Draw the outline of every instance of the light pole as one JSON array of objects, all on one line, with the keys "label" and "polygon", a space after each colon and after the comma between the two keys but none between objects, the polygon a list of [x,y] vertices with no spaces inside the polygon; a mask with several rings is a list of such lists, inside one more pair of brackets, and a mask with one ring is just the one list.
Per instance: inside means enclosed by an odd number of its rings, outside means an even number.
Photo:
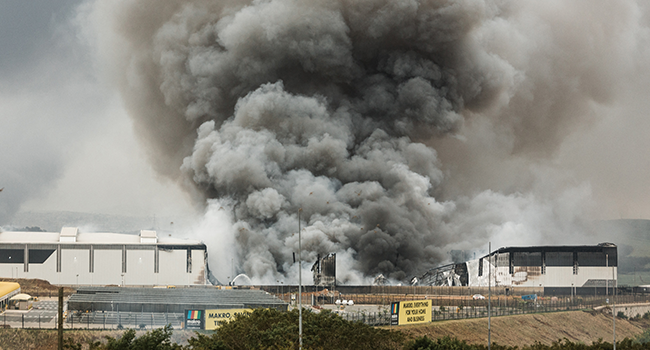
[{"label": "light pole", "polygon": [[488,310],[488,350],[492,349],[491,348],[491,258],[492,260],[491,253],[491,242],[489,242],[488,255]]},{"label": "light pole", "polygon": [[299,350],[302,350],[303,339],[302,338],[302,304],[301,297],[302,293],[301,288],[302,288],[301,275],[301,222],[300,224],[301,218],[301,214],[302,208],[300,208],[298,212],[298,222],[299,230],[298,234],[299,238],[299,251],[298,258],[299,268],[298,266],[299,272],[299,294],[298,298],[299,312]]},{"label": "light pole", "polygon": [[615,268],[616,267],[612,266],[612,273],[614,285],[613,292],[613,302],[612,306],[613,324],[613,350],[616,350],[616,327],[615,329],[616,323],[615,324],[616,317],[615,309],[616,303],[616,290],[617,280],[615,274]]}]

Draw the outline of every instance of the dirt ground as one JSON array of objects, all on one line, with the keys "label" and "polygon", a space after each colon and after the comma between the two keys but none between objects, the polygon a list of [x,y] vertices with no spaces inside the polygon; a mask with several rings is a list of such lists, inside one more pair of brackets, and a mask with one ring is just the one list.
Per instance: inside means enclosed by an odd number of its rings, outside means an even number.
[{"label": "dirt ground", "polygon": [[[42,297],[58,297],[58,286],[51,285],[50,283],[44,280],[36,279],[20,279],[4,278],[0,278],[0,282],[15,282],[19,284],[21,288],[21,293],[27,294],[41,298]],[[66,297],[74,293],[75,289],[68,287],[63,288],[64,295]]]},{"label": "dirt ground", "polygon": [[[588,345],[602,337],[604,341],[611,343],[613,339],[613,321],[611,316],[598,312],[576,311],[496,317],[491,318],[491,341],[500,345],[519,346],[532,344],[536,341],[549,345],[553,342],[566,338],[573,342],[582,342]],[[441,321],[422,326],[405,326],[398,328],[410,336],[415,337],[426,335],[431,338],[438,338],[446,335],[467,341],[469,343],[488,343],[488,318],[478,319]],[[616,339],[619,341],[627,337],[631,338],[641,333],[650,326],[648,320],[632,321],[616,319]]]},{"label": "dirt ground", "polygon": [[[0,329],[0,350],[28,349],[33,350],[53,350],[57,349],[58,334],[56,330],[16,329]],[[88,343],[96,341],[105,341],[105,336],[109,336],[115,338],[119,338],[123,335],[124,331],[112,330],[101,331],[89,330],[66,330],[64,333],[64,339],[69,338],[82,345],[82,349],[88,349]],[[195,335],[193,331],[175,330],[171,341],[177,343],[187,343],[187,340]],[[146,331],[137,331],[136,336],[142,335]]]}]

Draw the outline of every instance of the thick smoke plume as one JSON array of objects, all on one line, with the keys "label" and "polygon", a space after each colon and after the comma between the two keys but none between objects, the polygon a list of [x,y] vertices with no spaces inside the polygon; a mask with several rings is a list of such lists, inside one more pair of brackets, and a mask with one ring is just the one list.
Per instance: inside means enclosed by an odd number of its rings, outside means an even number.
[{"label": "thick smoke plume", "polygon": [[296,275],[292,254],[298,250],[298,216],[301,209],[303,260],[312,262],[318,254],[338,252],[338,279],[345,283],[362,283],[380,273],[394,280],[405,280],[447,260],[450,249],[486,249],[488,239],[502,245],[568,242],[582,230],[581,214],[588,210],[589,184],[573,184],[546,162],[566,135],[590,122],[590,111],[611,99],[616,87],[614,81],[631,43],[622,39],[638,17],[634,3],[599,4],[554,2],[342,0],[170,1],[136,0],[96,3],[97,21],[110,26],[110,34],[104,33],[102,51],[112,57],[115,78],[158,171],[182,182],[206,208],[206,218],[198,230],[209,246],[213,270],[222,282],[243,271],[257,282],[272,282]]}]

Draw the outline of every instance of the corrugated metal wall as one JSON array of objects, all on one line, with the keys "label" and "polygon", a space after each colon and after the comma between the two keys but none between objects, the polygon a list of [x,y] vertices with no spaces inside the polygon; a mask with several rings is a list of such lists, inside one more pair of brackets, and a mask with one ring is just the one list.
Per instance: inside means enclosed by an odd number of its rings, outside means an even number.
[{"label": "corrugated metal wall", "polygon": [[73,243],[53,244],[35,244],[0,244],[0,270],[0,277],[11,278],[36,278],[46,280],[53,284],[62,285],[206,285],[206,245],[190,244],[186,245],[142,244],[84,244]]}]

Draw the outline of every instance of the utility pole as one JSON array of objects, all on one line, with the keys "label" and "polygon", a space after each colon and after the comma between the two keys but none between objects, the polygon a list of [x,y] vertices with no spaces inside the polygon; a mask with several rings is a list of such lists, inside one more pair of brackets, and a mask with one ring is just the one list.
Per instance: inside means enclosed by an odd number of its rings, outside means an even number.
[{"label": "utility pole", "polygon": [[302,336],[302,291],[301,268],[301,214],[302,208],[300,208],[298,212],[298,222],[299,230],[298,234],[299,240],[299,250],[298,259],[299,267],[298,265],[299,273],[299,294],[298,298],[299,314],[299,350],[302,350],[303,341]]},{"label": "utility pole", "polygon": [[59,287],[58,302],[58,350],[63,350],[63,287]]},{"label": "utility pole", "polygon": [[488,255],[488,268],[489,272],[488,277],[488,350],[491,350],[491,258],[492,260],[491,253],[491,242],[489,242]]},{"label": "utility pole", "polygon": [[614,285],[613,292],[613,302],[612,306],[613,324],[613,350],[616,350],[616,322],[615,324],[616,316],[615,310],[616,302],[616,290],[617,282],[615,274],[615,268],[616,267],[612,266],[612,272]]}]

